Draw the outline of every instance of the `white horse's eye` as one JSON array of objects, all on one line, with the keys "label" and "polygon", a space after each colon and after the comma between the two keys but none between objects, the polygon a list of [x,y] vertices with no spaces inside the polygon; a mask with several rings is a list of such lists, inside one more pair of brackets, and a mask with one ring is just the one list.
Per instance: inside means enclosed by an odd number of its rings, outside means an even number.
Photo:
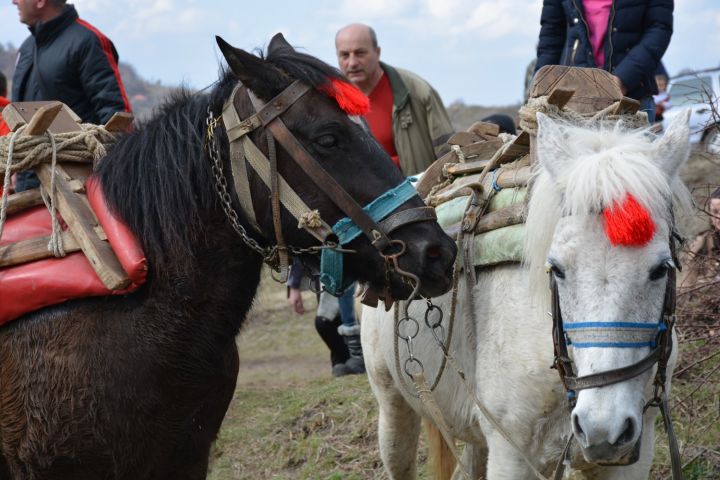
[{"label": "white horse's eye", "polygon": [[665,277],[670,269],[670,268],[674,268],[674,263],[670,260],[665,260],[660,264],[656,266],[650,271],[649,276],[649,281],[656,281],[661,279]]},{"label": "white horse's eye", "polygon": [[565,274],[564,270],[555,263],[553,261],[549,260],[546,264],[545,266],[548,273],[552,273],[557,279],[563,279],[565,278]]}]

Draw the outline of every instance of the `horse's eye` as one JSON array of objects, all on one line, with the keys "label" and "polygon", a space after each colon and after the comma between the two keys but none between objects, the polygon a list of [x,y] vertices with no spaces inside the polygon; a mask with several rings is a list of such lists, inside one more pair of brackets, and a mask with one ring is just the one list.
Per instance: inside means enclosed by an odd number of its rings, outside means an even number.
[{"label": "horse's eye", "polygon": [[665,277],[672,266],[672,263],[668,261],[664,261],[664,262],[658,265],[651,270],[649,276],[650,281],[654,281],[659,280]]},{"label": "horse's eye", "polygon": [[335,136],[331,134],[325,134],[315,138],[315,142],[322,147],[327,148],[331,148],[337,146],[337,140]]},{"label": "horse's eye", "polygon": [[556,279],[563,279],[565,278],[565,274],[564,270],[557,265],[553,263],[547,263],[546,266]]}]

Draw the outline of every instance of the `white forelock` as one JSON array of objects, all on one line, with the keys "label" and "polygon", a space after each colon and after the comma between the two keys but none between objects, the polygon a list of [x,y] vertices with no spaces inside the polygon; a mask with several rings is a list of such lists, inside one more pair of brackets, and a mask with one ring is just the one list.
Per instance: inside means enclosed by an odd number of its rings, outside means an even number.
[{"label": "white forelock", "polygon": [[524,257],[525,263],[531,270],[531,285],[534,293],[547,291],[547,278],[545,274],[545,262],[557,223],[561,216],[574,215],[600,214],[602,209],[624,199],[627,194],[633,195],[638,202],[649,211],[655,221],[670,222],[674,210],[685,210],[692,204],[689,193],[677,175],[670,179],[660,166],[656,137],[645,130],[628,130],[618,123],[612,126],[575,126],[557,122],[550,132],[561,138],[553,139],[539,138],[537,142],[544,141],[552,144],[537,147],[538,158],[534,165],[531,193],[528,208]]}]

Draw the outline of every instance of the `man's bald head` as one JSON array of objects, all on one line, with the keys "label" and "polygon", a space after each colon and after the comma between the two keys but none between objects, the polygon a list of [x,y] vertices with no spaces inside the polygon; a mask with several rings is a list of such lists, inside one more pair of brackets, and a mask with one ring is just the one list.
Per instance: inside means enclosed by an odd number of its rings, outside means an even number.
[{"label": "man's bald head", "polygon": [[354,23],[346,26],[340,29],[336,34],[335,42],[337,47],[337,41],[339,36],[343,33],[353,35],[361,35],[365,34],[369,37],[371,44],[374,48],[378,48],[378,43],[377,36],[375,30],[371,27],[367,25],[358,23]]},{"label": "man's bald head", "polygon": [[366,94],[370,94],[382,76],[382,69],[379,64],[380,52],[375,31],[368,25],[356,23],[345,26],[338,31],[335,38],[336,52],[340,69],[348,78]]}]

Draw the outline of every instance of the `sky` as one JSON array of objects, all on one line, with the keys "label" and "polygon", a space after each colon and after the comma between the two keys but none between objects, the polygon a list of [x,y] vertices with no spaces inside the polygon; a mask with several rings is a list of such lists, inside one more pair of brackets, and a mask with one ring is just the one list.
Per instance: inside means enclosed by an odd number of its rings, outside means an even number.
[{"label": "sky", "polygon": [[[149,0],[74,0],[75,5],[81,17],[98,28],[114,42],[121,60],[132,65],[142,77],[168,85],[183,84],[194,89],[204,88],[217,79],[221,56],[213,37],[218,34],[234,46],[248,50],[264,47],[275,33],[282,32],[292,45],[335,66],[334,34],[340,27],[353,22],[367,23],[376,30],[383,60],[392,65],[409,69],[426,79],[439,93],[446,104],[461,101],[468,105],[501,106],[519,103],[522,99],[525,70],[535,54],[542,0]],[[674,35],[663,59],[671,76],[686,68],[701,69],[720,65],[720,0],[676,0]],[[26,27],[19,23],[16,8],[9,0],[0,0],[0,43],[11,43],[17,47],[28,34]]]}]

